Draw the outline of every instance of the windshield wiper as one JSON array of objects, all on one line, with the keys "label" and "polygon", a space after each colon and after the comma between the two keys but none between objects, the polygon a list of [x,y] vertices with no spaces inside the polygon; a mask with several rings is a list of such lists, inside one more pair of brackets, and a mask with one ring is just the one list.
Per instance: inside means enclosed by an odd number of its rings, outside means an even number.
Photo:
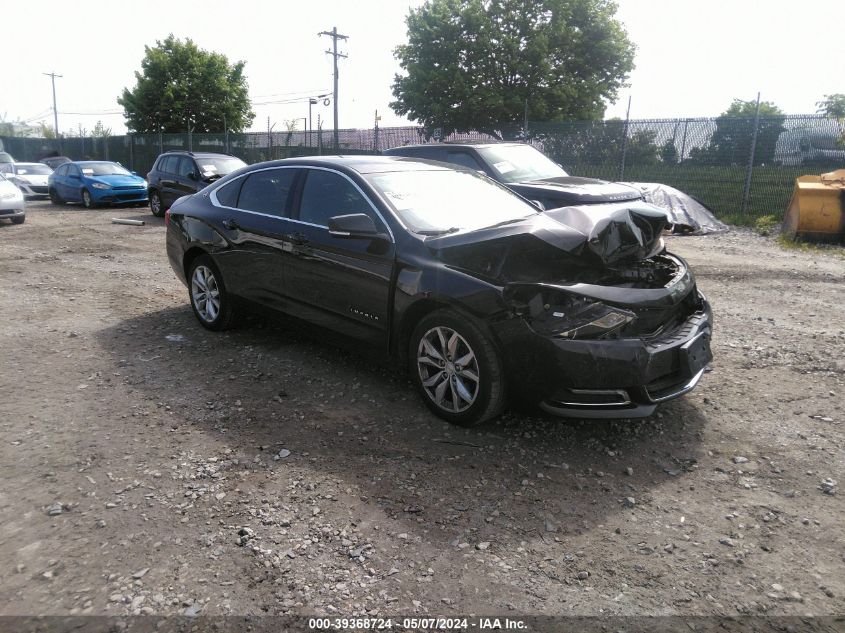
[{"label": "windshield wiper", "polygon": [[420,230],[414,231],[420,235],[429,236],[437,236],[449,234],[454,233],[461,229],[457,227],[452,227],[447,229],[427,230]]}]

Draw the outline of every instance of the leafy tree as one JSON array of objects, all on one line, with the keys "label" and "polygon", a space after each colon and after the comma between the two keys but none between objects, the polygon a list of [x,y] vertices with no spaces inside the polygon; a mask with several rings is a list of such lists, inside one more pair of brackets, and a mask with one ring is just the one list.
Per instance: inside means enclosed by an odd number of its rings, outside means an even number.
[{"label": "leafy tree", "polygon": [[614,100],[633,66],[634,48],[620,22],[615,18],[616,4],[610,0],[428,0],[421,8],[411,10],[406,19],[408,42],[394,51],[405,74],[394,76],[392,109],[419,122],[429,131],[440,126],[444,132],[477,130],[498,136],[502,127],[522,123],[527,100],[529,119],[544,121],[598,119],[603,116],[606,102]]},{"label": "leafy tree", "polygon": [[185,132],[191,126],[195,132],[216,132],[224,129],[224,117],[230,130],[240,133],[251,124],[255,114],[251,111],[243,60],[230,65],[226,56],[198,48],[191,39],[181,40],[171,34],[163,42],[157,41],[155,47],[146,47],[141,72],[135,72],[136,87],[132,90],[125,88],[117,101],[123,107],[128,129],[135,132],[157,132],[161,129],[167,133]]},{"label": "leafy tree", "polygon": [[677,164],[679,157],[677,148],[676,148],[674,139],[668,139],[660,148],[659,152],[660,158],[665,164]]},{"label": "leafy tree", "polygon": [[45,122],[41,121],[39,124],[41,128],[41,134],[42,138],[49,139],[55,139],[56,137],[55,129],[51,126],[47,125]]},{"label": "leafy tree", "polygon": [[633,132],[630,137],[626,146],[626,164],[633,165],[654,164],[658,162],[659,149],[655,142],[656,131],[644,129]]},{"label": "leafy tree", "polygon": [[91,135],[95,138],[106,138],[110,137],[112,132],[111,128],[106,128],[100,119],[98,120],[93,129]]},{"label": "leafy tree", "polygon": [[832,94],[828,95],[825,95],[824,99],[816,103],[817,108],[817,113],[826,115],[831,118],[841,119],[839,120],[845,119],[845,94]]},{"label": "leafy tree", "polygon": [[[694,162],[705,164],[716,164],[723,165],[748,163],[754,131],[754,125],[756,110],[756,103],[735,99],[729,108],[716,119],[716,128],[707,146],[693,149],[690,154],[690,159]],[[783,125],[784,117],[783,112],[771,102],[761,102],[755,154],[755,165],[773,162],[778,137],[785,129]]]}]

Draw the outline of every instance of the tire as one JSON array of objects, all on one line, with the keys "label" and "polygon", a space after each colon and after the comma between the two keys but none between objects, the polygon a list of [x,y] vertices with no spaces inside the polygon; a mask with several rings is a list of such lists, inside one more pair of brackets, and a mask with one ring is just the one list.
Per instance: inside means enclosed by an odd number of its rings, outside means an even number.
[{"label": "tire", "polygon": [[81,197],[83,206],[88,209],[93,209],[96,205],[90,193],[86,188],[81,191]]},{"label": "tire", "polygon": [[231,297],[226,290],[221,273],[209,255],[201,255],[191,262],[188,273],[188,286],[189,298],[193,312],[202,326],[213,331],[221,331],[231,328],[234,324],[236,317],[235,308]]},{"label": "tire", "polygon": [[64,205],[65,201],[61,198],[55,189],[50,188],[48,193],[49,197],[51,203],[55,205]]},{"label": "tire", "polygon": [[443,419],[460,426],[471,427],[496,417],[503,411],[506,403],[506,393],[503,368],[500,356],[490,338],[469,318],[450,310],[438,310],[424,317],[415,328],[409,341],[409,367],[413,381],[429,409]]},{"label": "tire", "polygon": [[149,204],[152,214],[156,217],[163,217],[165,214],[165,212],[161,198],[158,192],[152,190],[149,194]]},{"label": "tire", "polygon": [[11,218],[11,222],[14,224],[22,224],[25,222],[26,216],[21,216],[17,217]]}]

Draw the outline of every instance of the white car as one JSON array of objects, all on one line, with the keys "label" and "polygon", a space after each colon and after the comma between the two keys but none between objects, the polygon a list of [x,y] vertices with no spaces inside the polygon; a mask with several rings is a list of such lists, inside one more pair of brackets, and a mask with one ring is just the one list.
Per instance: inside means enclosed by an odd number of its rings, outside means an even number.
[{"label": "white car", "polygon": [[7,178],[21,190],[26,198],[36,198],[41,197],[46,198],[48,195],[48,177],[53,171],[50,167],[42,163],[31,163],[17,162],[11,164],[6,174]]},{"label": "white car", "polygon": [[0,219],[9,219],[15,224],[21,224],[25,222],[25,203],[24,196],[20,189],[9,181],[2,172],[0,175]]}]

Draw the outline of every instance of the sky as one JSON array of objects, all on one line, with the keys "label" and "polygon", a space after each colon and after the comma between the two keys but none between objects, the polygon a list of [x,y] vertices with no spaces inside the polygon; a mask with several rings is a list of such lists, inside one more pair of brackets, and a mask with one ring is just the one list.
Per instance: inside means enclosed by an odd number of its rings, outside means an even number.
[{"label": "sky", "polygon": [[[5,60],[0,66],[0,118],[53,124],[51,80],[42,73],[55,72],[60,131],[90,129],[100,120],[116,135],[126,130],[116,98],[125,87],[133,88],[145,47],[172,34],[193,39],[200,47],[225,54],[231,61],[244,60],[256,116],[251,129],[266,130],[268,117],[275,130],[284,129],[285,121],[308,116],[308,96],[332,92],[331,39],[317,34],[334,28],[350,37],[338,49],[349,57],[340,60],[339,127],[370,128],[378,110],[381,126],[413,124],[390,110],[392,80],[400,69],[392,51],[405,40],[405,17],[411,7],[421,6],[423,0],[274,0],[206,1],[148,0],[141,5],[120,0],[88,0],[85,4],[41,0],[38,13],[43,19],[15,21],[14,28],[3,27]],[[845,93],[845,41],[842,37],[841,0],[805,0],[800,3],[777,0],[619,0],[618,17],[637,47],[636,68],[615,104],[609,104],[606,115],[624,117],[630,96],[632,118],[661,118],[715,116],[728,107],[733,99],[755,100],[757,92],[789,114],[812,113],[824,94]],[[322,116],[326,130],[332,126],[332,106],[312,106],[313,127]],[[297,129],[304,129],[306,121],[297,121]]]}]

